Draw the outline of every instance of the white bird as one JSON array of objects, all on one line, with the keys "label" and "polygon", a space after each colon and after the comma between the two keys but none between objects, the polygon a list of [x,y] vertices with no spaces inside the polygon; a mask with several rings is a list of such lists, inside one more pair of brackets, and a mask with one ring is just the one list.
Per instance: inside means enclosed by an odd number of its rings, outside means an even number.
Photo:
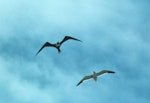
[{"label": "white bird", "polygon": [[38,53],[41,52],[42,49],[46,47],[53,47],[57,49],[59,54],[61,52],[60,48],[63,43],[68,40],[74,40],[82,42],[82,41],[76,38],[69,36],[65,36],[61,42],[58,42],[54,44],[49,43],[51,42],[46,42],[39,50],[36,54],[36,55],[40,54]]},{"label": "white bird", "polygon": [[103,70],[99,72],[97,72],[97,73],[93,71],[93,73],[94,74],[83,77],[83,79],[81,79],[81,80],[76,86],[80,85],[84,80],[87,80],[93,78],[96,83],[97,79],[97,76],[101,75],[105,73],[116,73],[113,71],[107,70]]}]

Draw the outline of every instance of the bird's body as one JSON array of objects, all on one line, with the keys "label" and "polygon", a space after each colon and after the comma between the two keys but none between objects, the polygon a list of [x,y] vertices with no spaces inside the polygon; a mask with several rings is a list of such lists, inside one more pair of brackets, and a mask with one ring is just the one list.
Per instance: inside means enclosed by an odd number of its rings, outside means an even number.
[{"label": "bird's body", "polygon": [[61,46],[60,42],[55,43],[57,44],[53,44],[56,46],[54,46],[58,51],[59,54],[61,52],[60,48]]},{"label": "bird's body", "polygon": [[97,81],[97,76],[96,72],[93,71],[93,77],[94,81]]},{"label": "bird's body", "polygon": [[84,80],[87,80],[93,78],[95,82],[96,80],[97,82],[97,78],[100,74],[101,75],[105,73],[116,73],[114,71],[106,70],[102,70],[102,71],[95,73],[97,72],[93,72],[93,73],[94,74],[83,77],[83,79],[81,79],[81,80],[76,86],[80,85]]},{"label": "bird's body", "polygon": [[60,48],[61,45],[60,42],[58,42],[55,44],[56,48]]},{"label": "bird's body", "polygon": [[61,47],[62,44],[66,41],[70,39],[82,42],[81,40],[74,38],[70,36],[65,36],[61,42],[58,42],[54,44],[49,43],[51,42],[46,42],[39,50],[36,54],[37,56],[41,50],[46,47],[55,47],[58,51],[59,54],[61,51],[60,47]]}]

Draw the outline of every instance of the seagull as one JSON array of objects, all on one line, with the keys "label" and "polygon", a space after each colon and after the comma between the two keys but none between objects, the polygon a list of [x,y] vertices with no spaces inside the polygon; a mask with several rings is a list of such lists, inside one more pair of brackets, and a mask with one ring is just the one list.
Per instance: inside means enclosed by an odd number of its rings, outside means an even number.
[{"label": "seagull", "polygon": [[93,78],[96,83],[97,79],[97,76],[107,73],[116,73],[113,71],[107,70],[103,70],[101,71],[96,73],[94,70],[92,75],[89,75],[82,78],[84,79],[80,79],[82,80],[75,86],[79,86],[84,80],[87,80]]},{"label": "seagull", "polygon": [[61,42],[58,42],[54,44],[49,43],[51,42],[46,42],[39,50],[36,54],[37,56],[41,50],[46,47],[55,47],[58,51],[59,54],[61,52],[60,48],[63,43],[68,40],[74,40],[82,42],[82,41],[76,38],[69,36],[65,36]]}]

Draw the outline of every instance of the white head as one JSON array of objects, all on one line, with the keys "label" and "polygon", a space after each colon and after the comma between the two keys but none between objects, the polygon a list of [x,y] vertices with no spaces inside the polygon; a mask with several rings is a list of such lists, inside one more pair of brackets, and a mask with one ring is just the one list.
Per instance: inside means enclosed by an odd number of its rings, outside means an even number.
[{"label": "white head", "polygon": [[95,71],[93,71],[93,77],[94,81],[97,81],[97,75]]},{"label": "white head", "polygon": [[95,70],[94,72],[93,70],[93,74],[96,74]]}]

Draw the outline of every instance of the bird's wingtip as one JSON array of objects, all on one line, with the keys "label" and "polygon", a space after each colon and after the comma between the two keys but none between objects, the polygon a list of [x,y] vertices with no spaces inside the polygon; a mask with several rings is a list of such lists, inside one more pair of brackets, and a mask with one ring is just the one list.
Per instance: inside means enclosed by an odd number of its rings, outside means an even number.
[{"label": "bird's wingtip", "polygon": [[75,86],[79,86],[83,81],[82,80]]},{"label": "bird's wingtip", "polygon": [[80,85],[79,82],[76,86],[76,87]]},{"label": "bird's wingtip", "polygon": [[34,55],[36,56],[40,53],[38,52]]},{"label": "bird's wingtip", "polygon": [[113,73],[117,73],[115,71],[111,71]]},{"label": "bird's wingtip", "polygon": [[80,40],[78,40],[81,42],[84,42]]},{"label": "bird's wingtip", "polygon": [[115,73],[117,72],[111,71],[108,72],[111,73]]}]

